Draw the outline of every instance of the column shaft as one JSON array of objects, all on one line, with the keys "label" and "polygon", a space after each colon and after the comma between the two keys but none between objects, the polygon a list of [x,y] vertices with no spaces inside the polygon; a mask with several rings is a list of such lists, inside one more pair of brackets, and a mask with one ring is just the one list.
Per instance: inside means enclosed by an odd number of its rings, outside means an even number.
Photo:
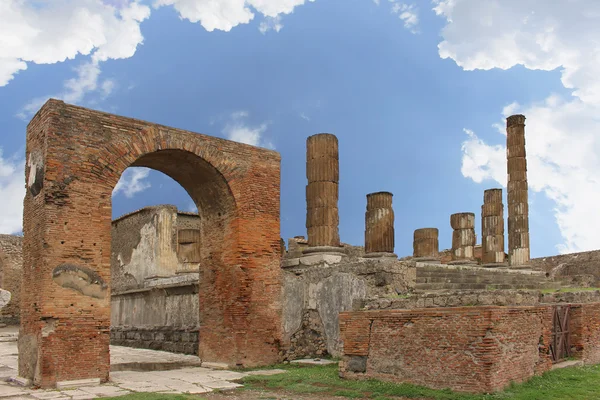
[{"label": "column shaft", "polygon": [[484,191],[484,202],[482,206],[482,264],[501,264],[505,262],[504,243],[504,225],[502,195],[502,189],[489,189]]},{"label": "column shaft", "polygon": [[529,225],[528,220],[528,198],[527,167],[525,145],[525,116],[521,115],[513,115],[507,118],[507,156],[508,190],[507,198],[508,202],[508,249],[509,265],[514,266],[529,264],[530,256]]},{"label": "column shaft", "polygon": [[388,192],[378,192],[367,195],[367,208],[365,218],[365,223],[366,227],[365,234],[365,253],[394,253],[394,214],[392,206],[392,194]]},{"label": "column shaft", "polygon": [[307,213],[306,226],[308,233],[308,247],[328,246],[333,247],[340,247],[339,228],[338,199],[339,169],[339,162],[338,141],[335,135],[323,133],[307,137],[307,174],[308,184],[306,188]]}]

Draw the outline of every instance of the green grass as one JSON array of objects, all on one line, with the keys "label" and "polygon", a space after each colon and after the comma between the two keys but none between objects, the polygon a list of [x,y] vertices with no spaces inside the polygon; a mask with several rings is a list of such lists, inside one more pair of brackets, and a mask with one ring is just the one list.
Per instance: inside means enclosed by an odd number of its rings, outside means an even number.
[{"label": "green grass", "polygon": [[[347,380],[339,378],[337,365],[319,366],[298,366],[291,364],[276,366],[289,372],[270,376],[250,376],[243,379],[244,387],[237,390],[252,391],[261,391],[263,396],[270,392],[284,391],[306,395],[313,393],[356,399],[393,400],[399,397],[420,399],[443,400],[565,400],[569,399],[586,400],[600,399],[600,365],[559,369],[534,378],[523,384],[514,384],[502,392],[478,395],[458,393],[447,390],[436,390],[408,384],[397,384],[373,380]],[[110,399],[131,400],[200,400],[206,398],[190,395],[173,395],[153,393],[136,393]]]},{"label": "green grass", "polygon": [[573,288],[565,287],[566,288],[554,289],[544,289],[540,290],[540,292],[545,294],[550,293],[568,293],[575,292],[592,291],[596,291],[600,290],[600,288],[590,287]]},{"label": "green grass", "polygon": [[535,377],[526,383],[513,385],[503,392],[486,395],[476,395],[457,393],[447,390],[435,390],[408,384],[396,384],[372,380],[346,380],[339,378],[337,365],[310,367],[287,365],[279,368],[287,369],[289,373],[270,376],[251,376],[244,379],[245,390],[283,390],[301,393],[323,393],[350,398],[389,399],[394,397],[421,398],[440,400],[494,400],[498,399],[525,400],[557,400],[572,399],[591,400],[600,399],[600,365],[596,366],[568,368],[551,371],[539,377]]}]

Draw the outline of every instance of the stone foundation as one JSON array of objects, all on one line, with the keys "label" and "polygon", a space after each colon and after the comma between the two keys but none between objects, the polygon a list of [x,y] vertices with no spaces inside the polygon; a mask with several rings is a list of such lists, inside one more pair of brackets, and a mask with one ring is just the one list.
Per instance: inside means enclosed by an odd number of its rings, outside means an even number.
[{"label": "stone foundation", "polygon": [[157,350],[194,355],[198,355],[199,334],[198,327],[189,328],[161,327],[134,327],[123,326],[119,327],[111,327],[110,338],[111,336],[111,344],[114,345]]},{"label": "stone foundation", "polygon": [[398,295],[400,293],[406,293],[415,285],[416,275],[415,267],[409,263],[386,257],[378,258],[357,258],[355,262],[339,255],[316,254],[294,259],[284,259],[283,279],[284,303],[283,309],[284,325],[284,350],[280,355],[285,359],[321,356],[327,354],[335,357],[340,355],[341,343],[339,337],[338,313],[342,311],[351,310],[354,302],[374,297]]}]

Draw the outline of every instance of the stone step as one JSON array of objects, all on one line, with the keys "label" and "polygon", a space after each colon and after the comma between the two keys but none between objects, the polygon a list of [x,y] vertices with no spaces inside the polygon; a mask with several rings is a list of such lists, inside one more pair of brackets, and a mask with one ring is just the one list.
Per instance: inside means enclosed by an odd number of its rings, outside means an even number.
[{"label": "stone step", "polygon": [[439,276],[423,277],[417,276],[416,283],[484,283],[527,284],[525,283],[533,284],[553,282],[544,278],[528,279],[524,279],[520,277],[502,277],[468,276]]},{"label": "stone step", "polygon": [[557,289],[561,287],[561,285],[553,282],[548,283],[532,284],[497,284],[475,283],[418,283],[415,287],[415,291],[425,291],[448,290],[507,290],[530,289],[535,289],[539,290],[544,289]]},{"label": "stone step", "polygon": [[486,269],[464,270],[457,269],[453,270],[448,270],[444,268],[441,268],[433,270],[423,270],[417,267],[416,272],[417,276],[479,276],[502,277],[512,277],[526,279],[535,279],[546,278],[545,274],[526,274],[512,273],[494,272]]},{"label": "stone step", "polygon": [[416,266],[417,273],[438,272],[445,272],[452,273],[458,271],[462,273],[496,274],[522,276],[520,275],[544,276],[546,275],[544,271],[528,269],[491,268],[489,268],[473,265],[466,266],[462,265],[452,265],[430,264],[423,264],[417,263],[417,268]]}]

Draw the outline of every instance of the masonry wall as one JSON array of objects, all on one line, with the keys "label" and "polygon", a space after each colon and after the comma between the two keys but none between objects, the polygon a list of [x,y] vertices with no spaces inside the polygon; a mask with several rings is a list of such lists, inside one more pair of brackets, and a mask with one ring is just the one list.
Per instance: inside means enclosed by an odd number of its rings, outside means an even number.
[{"label": "masonry wall", "polygon": [[575,304],[571,306],[569,331],[571,332],[570,345],[571,343],[572,356],[582,360],[587,364],[596,364],[600,363],[600,303],[592,303],[590,304]]},{"label": "masonry wall", "polygon": [[0,234],[0,288],[11,292],[11,299],[9,303],[0,310],[0,322],[8,324],[15,324],[19,322],[20,314],[20,293],[22,266],[23,262],[22,253],[22,244],[23,238],[19,236],[7,235]]},{"label": "masonry wall", "polygon": [[111,293],[111,344],[191,354],[198,354],[199,336],[199,263],[194,258],[200,251],[200,239],[190,234],[200,230],[199,214],[178,212],[175,206],[163,205],[144,208],[116,219],[112,224],[112,244],[111,271],[113,278]]},{"label": "masonry wall", "polygon": [[546,306],[530,307],[507,307],[485,306],[474,307],[346,312],[340,313],[340,332],[344,345],[340,372],[343,377],[358,379],[374,378],[397,382],[406,382],[438,389],[449,388],[453,390],[467,392],[490,392],[500,390],[513,381],[520,382],[549,369],[551,365],[549,347],[552,325],[551,308]]},{"label": "masonry wall", "polygon": [[600,250],[593,251],[565,254],[553,256],[536,258],[530,260],[530,264],[532,268],[540,269],[545,271],[553,277],[560,277],[561,280],[568,281],[573,285],[582,286],[600,287]]},{"label": "masonry wall", "polygon": [[283,348],[280,354],[283,359],[292,359],[328,355],[337,356],[341,355],[341,346],[338,317],[340,311],[351,310],[356,302],[360,303],[368,298],[396,296],[400,293],[406,293],[414,284],[416,277],[415,267],[408,263],[399,261],[393,258],[365,259],[354,254],[347,258],[331,255],[312,255],[283,261]]}]

